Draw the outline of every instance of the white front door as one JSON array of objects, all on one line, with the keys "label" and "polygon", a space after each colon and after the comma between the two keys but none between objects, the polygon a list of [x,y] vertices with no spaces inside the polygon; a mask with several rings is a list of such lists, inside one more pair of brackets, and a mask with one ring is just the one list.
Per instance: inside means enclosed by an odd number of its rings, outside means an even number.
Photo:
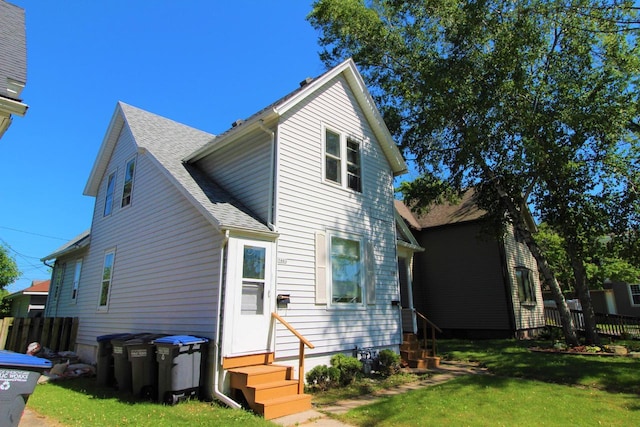
[{"label": "white front door", "polygon": [[223,353],[225,357],[271,351],[272,322],[271,317],[273,294],[273,243],[267,242],[230,238],[227,257],[227,273],[224,322]]}]

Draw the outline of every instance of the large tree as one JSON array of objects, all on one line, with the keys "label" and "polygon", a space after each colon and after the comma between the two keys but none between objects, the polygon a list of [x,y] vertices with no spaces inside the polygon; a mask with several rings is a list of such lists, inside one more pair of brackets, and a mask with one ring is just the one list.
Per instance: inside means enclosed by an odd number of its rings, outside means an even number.
[{"label": "large tree", "polygon": [[349,56],[354,58],[381,108],[387,124],[422,176],[406,189],[405,197],[423,206],[452,188],[457,191],[473,186],[479,194],[479,202],[498,226],[510,225],[528,245],[546,282],[550,285],[561,314],[566,342],[576,344],[578,338],[559,284],[525,220],[524,209],[533,209],[535,215],[561,233],[574,275],[575,286],[585,312],[586,336],[589,342],[598,342],[595,320],[585,279],[584,257],[590,236],[607,234],[614,229],[637,229],[638,219],[639,116],[638,81],[640,62],[637,40],[638,21],[633,1],[553,0],[486,0],[470,1],[434,0],[412,1],[376,0],[317,0],[308,19],[320,31],[321,57],[329,67]]},{"label": "large tree", "polygon": [[4,317],[10,313],[10,306],[6,297],[10,294],[5,288],[19,278],[21,274],[14,259],[10,256],[6,247],[0,244],[0,317]]}]

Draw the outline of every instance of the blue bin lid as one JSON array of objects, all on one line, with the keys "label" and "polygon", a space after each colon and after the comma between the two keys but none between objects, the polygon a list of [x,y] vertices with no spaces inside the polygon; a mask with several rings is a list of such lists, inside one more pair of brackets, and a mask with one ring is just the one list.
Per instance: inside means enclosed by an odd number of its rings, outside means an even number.
[{"label": "blue bin lid", "polygon": [[0,367],[33,368],[40,370],[51,368],[52,364],[51,360],[5,350],[0,350]]},{"label": "blue bin lid", "polygon": [[164,337],[154,340],[154,343],[168,344],[177,345],[183,345],[201,343],[208,342],[207,338],[191,336],[187,335],[174,335],[172,336],[168,336]]}]

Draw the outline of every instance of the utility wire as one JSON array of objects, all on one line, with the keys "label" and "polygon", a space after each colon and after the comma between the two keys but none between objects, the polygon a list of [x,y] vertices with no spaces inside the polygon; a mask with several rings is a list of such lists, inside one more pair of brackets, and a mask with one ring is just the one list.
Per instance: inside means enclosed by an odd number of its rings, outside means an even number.
[{"label": "utility wire", "polygon": [[9,230],[23,233],[52,239],[65,241],[69,241],[71,239],[67,239],[58,237],[50,236],[32,232],[22,230],[4,226],[0,226],[0,228]]}]

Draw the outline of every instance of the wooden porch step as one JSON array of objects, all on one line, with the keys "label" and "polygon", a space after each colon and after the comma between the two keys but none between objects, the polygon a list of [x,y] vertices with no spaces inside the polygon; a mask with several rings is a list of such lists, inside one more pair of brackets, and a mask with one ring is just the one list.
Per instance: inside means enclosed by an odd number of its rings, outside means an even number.
[{"label": "wooden porch step", "polygon": [[441,358],[439,357],[433,357],[429,356],[431,357],[427,357],[416,359],[407,359],[408,366],[412,368],[423,369],[433,369],[439,367]]},{"label": "wooden porch step", "polygon": [[284,416],[302,412],[312,409],[311,399],[311,395],[305,394],[297,394],[292,396],[284,396],[259,402],[255,402],[255,408],[251,407],[256,413],[261,413],[266,420],[268,420]]},{"label": "wooden porch step", "polygon": [[283,380],[281,381],[277,381],[250,386],[247,386],[245,396],[248,401],[253,401],[257,402],[266,401],[280,397],[291,396],[297,395],[298,391],[298,380]]},{"label": "wooden porch step", "polygon": [[292,373],[292,368],[287,366],[275,365],[262,365],[246,366],[227,370],[231,373],[231,387],[234,388],[241,389],[246,386],[253,386],[255,385],[291,379]]}]

